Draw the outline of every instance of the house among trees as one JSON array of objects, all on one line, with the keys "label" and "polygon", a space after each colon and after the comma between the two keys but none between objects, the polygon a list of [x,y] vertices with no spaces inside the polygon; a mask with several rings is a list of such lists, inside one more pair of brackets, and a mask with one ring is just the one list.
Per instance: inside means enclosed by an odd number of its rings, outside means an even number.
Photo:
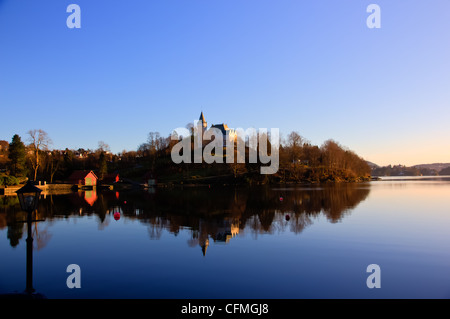
[{"label": "house among trees", "polygon": [[70,183],[75,185],[90,186],[96,186],[97,184],[98,178],[94,173],[92,170],[82,170],[78,171],[74,171],[69,177],[69,181]]}]

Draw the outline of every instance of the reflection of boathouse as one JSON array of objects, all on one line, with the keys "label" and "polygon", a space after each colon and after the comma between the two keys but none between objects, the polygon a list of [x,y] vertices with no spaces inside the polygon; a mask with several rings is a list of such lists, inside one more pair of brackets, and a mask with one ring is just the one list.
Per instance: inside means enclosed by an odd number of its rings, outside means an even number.
[{"label": "reflection of boathouse", "polygon": [[84,192],[84,198],[87,203],[91,206],[93,206],[98,197],[97,194],[96,190],[88,190]]}]

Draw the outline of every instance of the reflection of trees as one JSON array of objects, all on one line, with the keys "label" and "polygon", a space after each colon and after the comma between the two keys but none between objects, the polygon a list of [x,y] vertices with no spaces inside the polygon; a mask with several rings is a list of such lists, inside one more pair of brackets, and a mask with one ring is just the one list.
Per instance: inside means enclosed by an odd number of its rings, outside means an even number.
[{"label": "reflection of trees", "polygon": [[[315,218],[322,214],[331,222],[338,222],[369,195],[369,188],[356,184],[332,184],[334,185],[307,186],[300,188],[271,188],[267,187],[255,188],[192,188],[158,189],[155,193],[139,192],[97,192],[97,199],[92,205],[85,201],[82,192],[59,196],[55,195],[40,200],[39,215],[48,222],[55,218],[66,218],[73,215],[97,215],[100,229],[107,227],[115,211],[119,211],[124,218],[134,218],[147,225],[150,239],[159,239],[164,229],[175,235],[182,229],[188,229],[191,233],[188,246],[201,246],[204,253],[210,242],[226,242],[239,233],[248,230],[254,234],[290,231],[298,234],[314,222]],[[8,237],[15,246],[22,235],[22,225],[15,227],[11,215],[8,211],[17,209],[17,204],[11,206],[3,205],[3,210],[7,212]],[[45,228],[39,234],[43,242],[48,241],[50,237],[45,237]]]},{"label": "reflection of trees", "polygon": [[[42,223],[36,222],[32,224],[34,228],[32,236],[34,238],[33,242],[33,246],[38,250],[39,250],[45,247],[51,239],[52,235],[48,230],[48,225],[50,224],[45,224],[45,226],[42,226]],[[42,213],[38,211],[36,211],[33,215],[35,220],[44,220],[44,217]]]},{"label": "reflection of trees", "polygon": [[23,234],[23,229],[24,227],[22,223],[13,223],[8,226],[7,235],[8,240],[9,238],[10,244],[13,248],[19,244],[19,240],[22,238]]},{"label": "reflection of trees", "polygon": [[[231,238],[237,233],[233,226],[242,232],[247,229],[254,234],[269,232],[281,232],[289,230],[295,233],[299,233],[308,226],[312,224],[315,218],[322,214],[331,222],[338,222],[347,213],[367,197],[370,189],[362,187],[359,183],[294,189],[248,188],[239,189],[229,188],[223,188],[216,190],[201,188],[190,188],[170,190],[158,190],[156,195],[144,195],[137,193],[124,195],[128,203],[133,203],[134,209],[138,208],[140,213],[136,216],[133,209],[127,211],[126,216],[137,218],[148,225],[149,236],[153,239],[160,238],[163,228],[176,235],[182,227],[190,229],[191,237],[188,241],[189,246],[201,246],[205,252],[210,240],[221,241],[225,238]],[[288,214],[289,220],[285,219]]]},{"label": "reflection of trees", "polygon": [[12,247],[16,247],[23,236],[24,225],[21,221],[26,220],[26,212],[21,211],[19,203],[17,196],[0,196],[0,229],[7,227],[7,239],[9,240]]},{"label": "reflection of trees", "polygon": [[167,221],[165,221],[158,217],[153,217],[148,220],[149,223],[148,228],[148,233],[150,238],[153,239],[160,239],[162,232],[165,227],[167,223]]},{"label": "reflection of trees", "polygon": [[295,214],[291,217],[290,218],[290,223],[289,221],[291,231],[297,234],[303,231],[303,229],[312,224],[313,222],[311,218],[312,217],[307,214]]},{"label": "reflection of trees", "polygon": [[43,248],[47,245],[50,240],[52,236],[52,235],[48,230],[46,226],[43,230],[38,230],[38,226],[35,226],[35,229],[33,233],[34,243],[36,246],[37,250],[39,250]]},{"label": "reflection of trees", "polygon": [[273,210],[268,211],[264,210],[266,211],[263,211],[259,214],[258,215],[261,227],[262,227],[264,231],[269,231],[275,216],[275,210],[271,211]]},{"label": "reflection of trees", "polygon": [[[294,217],[299,214],[304,214],[307,216],[314,216],[322,213],[332,222],[336,222],[340,220],[345,212],[355,207],[366,198],[369,192],[369,188],[364,188],[357,184],[352,184],[332,185],[327,186],[302,188],[298,189],[274,189],[270,191],[265,191],[262,197],[257,194],[251,194],[247,202],[247,206],[251,216],[257,214],[263,221],[270,217],[262,217],[266,212],[278,210],[282,213],[289,213],[294,214]],[[279,200],[282,196],[282,201]]]}]

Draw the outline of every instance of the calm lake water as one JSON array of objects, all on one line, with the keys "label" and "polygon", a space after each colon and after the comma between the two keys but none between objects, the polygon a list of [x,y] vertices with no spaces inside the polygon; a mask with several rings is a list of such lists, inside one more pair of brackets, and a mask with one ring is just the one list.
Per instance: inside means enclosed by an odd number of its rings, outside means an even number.
[{"label": "calm lake water", "polygon": [[[36,291],[50,298],[286,298],[450,298],[450,180],[446,178],[432,179],[408,179],[393,178],[362,184],[322,185],[291,188],[277,187],[255,188],[210,188],[158,189],[154,192],[83,192],[66,195],[42,196],[37,218],[42,221],[33,224],[33,285]],[[26,213],[21,212],[16,196],[2,196],[0,200],[0,293],[24,292],[26,284],[26,224],[20,222],[26,219]],[[81,288],[69,289],[65,283],[70,274],[65,271],[69,264],[78,264],[81,270]],[[366,284],[369,264],[378,264],[381,270],[381,288],[369,289]],[[118,220],[113,219],[116,212],[121,214]]]}]

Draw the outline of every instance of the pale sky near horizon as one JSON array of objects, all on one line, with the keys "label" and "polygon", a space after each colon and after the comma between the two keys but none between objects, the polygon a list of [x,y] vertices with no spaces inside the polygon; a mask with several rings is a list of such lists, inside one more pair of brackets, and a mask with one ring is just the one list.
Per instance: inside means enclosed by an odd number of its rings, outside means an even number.
[{"label": "pale sky near horizon", "polygon": [[[146,141],[149,131],[157,131],[166,137],[173,130],[197,119],[202,110],[209,124],[225,123],[234,128],[278,128],[284,137],[294,130],[317,146],[331,138],[378,165],[450,162],[450,2],[446,0],[425,1],[275,0],[137,0],[130,1],[80,0],[18,1],[0,0],[0,139],[10,141],[16,132],[25,140],[29,129],[44,129],[53,140],[53,148],[96,149],[100,140],[109,144],[112,151],[133,150]],[[81,29],[68,29],[66,7],[73,2],[81,7]],[[373,2],[381,7],[381,29],[368,29],[366,7]]]}]

